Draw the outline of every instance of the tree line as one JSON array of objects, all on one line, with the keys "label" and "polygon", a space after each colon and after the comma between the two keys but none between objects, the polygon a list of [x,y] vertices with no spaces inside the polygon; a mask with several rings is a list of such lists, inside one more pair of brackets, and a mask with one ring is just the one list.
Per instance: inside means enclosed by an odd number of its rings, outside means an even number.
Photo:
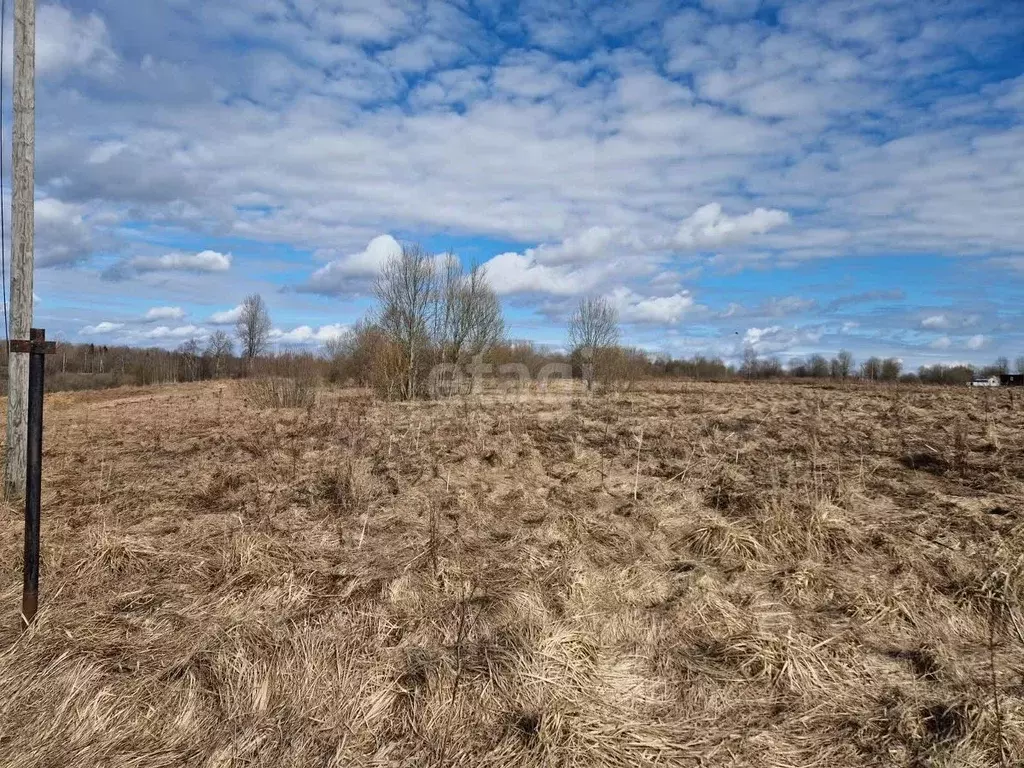
[{"label": "tree line", "polygon": [[[249,295],[241,303],[233,335],[219,329],[203,341],[189,338],[176,349],[58,343],[57,354],[46,357],[49,390],[181,382],[256,375],[314,377],[371,388],[384,398],[405,399],[464,391],[466,379],[458,374],[485,363],[495,369],[511,365],[536,373],[546,366],[557,366],[583,381],[588,389],[630,386],[641,378],[676,377],[707,380],[791,378],[964,384],[976,375],[1010,372],[1010,362],[1005,356],[978,370],[968,366],[922,366],[916,373],[904,372],[900,359],[871,356],[859,364],[846,349],[829,358],[820,354],[791,358],[786,365],[776,356],[763,357],[748,346],[738,367],[716,357],[675,358],[667,354],[653,354],[622,344],[618,311],[606,297],[583,297],[567,321],[565,352],[508,338],[501,303],[479,263],[466,268],[454,253],[436,257],[417,245],[406,245],[384,264],[372,290],[377,305],[343,335],[329,341],[318,351],[271,353],[272,322],[268,308],[260,294]],[[1016,371],[1024,372],[1023,355],[1015,360]]]}]

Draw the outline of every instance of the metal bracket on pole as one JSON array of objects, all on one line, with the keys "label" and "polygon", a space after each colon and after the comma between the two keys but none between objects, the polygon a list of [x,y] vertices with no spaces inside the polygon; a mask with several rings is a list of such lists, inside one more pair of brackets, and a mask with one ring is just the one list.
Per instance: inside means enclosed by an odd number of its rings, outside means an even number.
[{"label": "metal bracket on pole", "polygon": [[[45,341],[45,331],[40,329],[32,329],[33,338],[29,340],[10,340],[9,345],[11,353],[23,353],[30,354],[34,353],[43,354],[52,354],[56,352],[56,343],[52,341]],[[36,333],[40,335],[40,338],[35,338]]]},{"label": "metal bracket on pole", "polygon": [[27,628],[34,620],[38,605],[40,534],[40,514],[45,356],[54,352],[56,344],[45,340],[45,330],[32,328],[29,340],[11,340],[10,345],[11,353],[29,353],[28,431],[26,473],[24,569],[22,607],[21,615],[23,626]]}]

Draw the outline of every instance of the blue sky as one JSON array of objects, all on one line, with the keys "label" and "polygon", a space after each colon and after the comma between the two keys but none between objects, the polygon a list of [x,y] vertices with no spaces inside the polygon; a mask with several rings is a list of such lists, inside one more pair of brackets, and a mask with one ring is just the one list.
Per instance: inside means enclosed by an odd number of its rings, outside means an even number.
[{"label": "blue sky", "polygon": [[375,270],[403,240],[486,264],[491,281],[504,298],[512,336],[559,344],[570,308],[583,295],[605,295],[619,307],[627,340],[655,351],[737,357],[746,344],[784,359],[813,352],[896,355],[910,366],[1024,354],[1024,3],[861,0],[635,2],[502,0],[69,0],[39,4],[36,324],[69,341],[172,345],[230,326],[232,311],[247,293],[261,291],[271,308],[276,344],[315,346],[364,314]]}]

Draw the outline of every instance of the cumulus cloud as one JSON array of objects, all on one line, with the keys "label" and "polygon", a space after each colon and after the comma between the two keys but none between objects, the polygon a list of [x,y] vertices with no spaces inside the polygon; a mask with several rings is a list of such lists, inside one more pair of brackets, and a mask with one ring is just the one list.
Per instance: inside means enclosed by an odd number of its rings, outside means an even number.
[{"label": "cumulus cloud", "polygon": [[401,244],[390,235],[385,234],[373,238],[364,250],[337,258],[315,271],[306,283],[299,287],[299,291],[327,295],[340,295],[357,292],[365,289],[369,281],[377,275],[388,259],[401,254]]},{"label": "cumulus cloud", "polygon": [[[610,3],[595,2],[592,12],[569,19],[522,16],[526,32],[587,47],[601,39],[595,25],[625,27],[614,57],[596,46],[566,62],[510,49],[501,35],[465,14],[436,14],[392,5],[321,7],[287,24],[257,0],[241,0],[230,7],[212,4],[189,21],[154,10],[153,26],[173,18],[193,41],[192,56],[157,85],[142,72],[127,71],[115,96],[186,102],[185,109],[153,110],[134,119],[148,130],[69,103],[51,119],[69,125],[68,111],[107,125],[64,138],[64,178],[67,187],[108,200],[130,193],[133,204],[158,191],[177,205],[170,218],[194,217],[314,249],[340,241],[352,225],[503,235],[529,242],[553,240],[597,223],[640,231],[677,222],[679,206],[720,198],[720,207],[754,213],[690,223],[679,235],[685,248],[745,231],[766,231],[788,221],[780,209],[802,210],[790,232],[808,242],[816,229],[872,247],[904,248],[947,239],[949,247],[1019,243],[1019,229],[997,204],[1018,187],[1013,172],[1014,126],[983,119],[947,124],[952,105],[898,100],[926,74],[966,65],[948,50],[985,49],[1019,39],[1020,19],[991,2],[992,23],[955,34],[958,19],[973,20],[965,8],[948,10],[943,25],[929,24],[920,7],[903,10],[875,7],[817,14],[815,2],[785,9],[777,26],[744,21],[756,0],[707,0],[711,15],[688,9],[667,20],[663,11],[623,14]],[[144,186],[123,173],[116,184],[102,184],[96,168],[88,168],[93,136],[102,133],[107,144],[131,142],[131,168],[147,167]],[[397,119],[391,99],[405,105],[406,85],[384,62],[423,71],[412,95],[430,93],[427,104],[460,103],[458,110],[412,109]],[[983,116],[1018,105],[1019,85],[966,96],[956,113]],[[929,146],[899,136],[884,144],[858,130],[866,121],[895,119],[911,134],[928,135]],[[236,62],[220,60],[212,41],[228,39],[267,41]],[[271,211],[257,221],[239,215],[234,204],[258,188]],[[876,31],[869,62],[845,48],[852,29]],[[153,39],[148,62],[179,59],[170,43]],[[271,94],[259,73],[287,71],[288,82]],[[209,104],[212,93],[231,94],[217,110],[190,111],[194,103]],[[88,104],[111,104],[111,94],[82,94]],[[710,101],[689,99],[689,83],[698,84]],[[952,216],[959,201],[982,216]],[[821,15],[845,18],[823,33]],[[764,113],[784,113],[784,125],[760,119]],[[639,94],[637,102],[623,103],[622,93]],[[884,32],[900,27],[899,42]],[[669,74],[651,61],[669,61]],[[374,104],[361,108],[366,91]],[[226,119],[238,130],[222,131]]]},{"label": "cumulus cloud", "polygon": [[485,264],[488,278],[498,295],[524,293],[542,293],[566,296],[578,295],[590,292],[614,269],[614,265],[603,264],[580,268],[544,265],[529,256],[512,252],[497,255]]},{"label": "cumulus cloud", "polygon": [[612,292],[608,298],[618,311],[620,320],[627,323],[664,325],[676,324],[696,306],[690,291],[683,291],[667,296],[658,296],[644,297],[627,288],[619,288]]},{"label": "cumulus cloud", "polygon": [[210,250],[205,250],[197,253],[172,252],[157,256],[138,255],[121,261],[106,270],[103,275],[106,279],[115,280],[127,279],[135,275],[158,272],[216,273],[229,271],[232,263],[232,255]]},{"label": "cumulus cloud", "polygon": [[549,265],[580,264],[608,257],[616,249],[638,250],[644,246],[641,239],[622,230],[601,226],[593,226],[579,234],[568,238],[557,244],[544,244],[526,251],[524,255],[542,264]]},{"label": "cumulus cloud", "polygon": [[710,203],[698,209],[681,223],[673,235],[667,235],[653,228],[649,231],[632,228],[595,225],[555,243],[546,243],[524,251],[525,256],[541,265],[580,265],[627,255],[643,256],[662,251],[712,249],[740,243],[790,221],[789,213],[782,211],[758,208],[748,213],[733,217],[724,213],[720,204]]},{"label": "cumulus cloud", "polygon": [[124,323],[105,321],[92,325],[86,326],[79,330],[79,334],[84,336],[91,335],[99,335],[112,333],[125,327]]},{"label": "cumulus cloud", "polygon": [[[498,242],[494,267],[510,277],[505,293],[568,296],[626,285],[639,294],[663,297],[683,290],[669,277],[645,288],[644,278],[682,269],[688,253],[716,253],[700,262],[717,273],[753,268],[765,271],[825,258],[885,255],[883,279],[905,278],[896,265],[904,253],[979,256],[971,265],[1002,270],[1009,281],[1024,273],[1022,220],[1013,204],[1024,191],[1019,167],[1023,84],[1016,68],[1024,22],[1013,2],[945,3],[863,3],[799,0],[757,16],[757,0],[706,0],[679,11],[656,1],[632,4],[627,15],[611,0],[571,4],[522,3],[511,16],[495,4],[413,3],[396,0],[320,3],[255,0],[200,4],[194,14],[179,14],[174,3],[150,3],[141,17],[127,0],[93,5],[49,0],[40,6],[40,99],[37,174],[39,194],[68,206],[48,236],[45,215],[39,217],[39,264],[74,265],[84,279],[46,290],[48,301],[104,304],[112,291],[94,280],[88,254],[120,255],[103,241],[102,223],[129,220],[134,253],[159,254],[174,235],[244,238],[279,261],[260,276],[332,296],[364,293],[373,275],[357,258],[373,235],[388,231],[423,238],[450,236],[481,249]],[[928,314],[954,314],[939,296],[928,310],[857,306],[864,333],[884,345]],[[186,283],[174,272],[208,269],[153,257],[137,264],[122,258],[107,277],[159,274],[132,286],[151,305],[168,299],[146,293],[155,282],[172,291]],[[320,251],[331,261],[310,278],[295,276],[293,254]],[[1003,290],[982,300],[987,317],[1011,316]],[[1013,344],[1012,332],[992,325],[992,348]],[[527,46],[573,53],[570,58],[521,51]],[[972,332],[952,323],[948,329],[958,345]],[[857,305],[820,299],[828,310]],[[334,318],[309,315],[312,327]]]},{"label": "cumulus cloud", "polygon": [[937,338],[930,342],[929,346],[934,349],[943,350],[947,349],[953,344],[949,337],[944,335]]},{"label": "cumulus cloud", "polygon": [[130,266],[139,272],[160,271],[217,272],[227,271],[231,267],[232,259],[231,254],[225,254],[210,250],[206,250],[198,253],[171,253],[154,257],[142,256],[134,257],[130,262]]},{"label": "cumulus cloud", "polygon": [[943,328],[948,327],[949,323],[945,315],[940,314],[938,315],[933,315],[923,318],[920,325],[925,328]]},{"label": "cumulus cloud", "polygon": [[783,330],[781,326],[776,325],[762,328],[753,327],[748,328],[744,335],[743,340],[744,346],[751,347],[756,349],[766,341],[779,335]]},{"label": "cumulus cloud", "polygon": [[788,328],[778,325],[748,328],[736,350],[737,354],[746,349],[752,349],[759,354],[770,355],[787,351],[797,347],[818,344],[823,334],[821,329],[816,327],[796,328]]},{"label": "cumulus cloud", "polygon": [[181,320],[186,316],[186,312],[180,307],[165,306],[161,307],[154,307],[148,310],[143,317],[143,321],[148,323],[153,322],[172,320]]},{"label": "cumulus cloud", "polygon": [[176,327],[159,326],[138,335],[142,338],[152,340],[185,339],[196,338],[201,338],[209,335],[209,331],[203,327],[190,324]]},{"label": "cumulus cloud", "polygon": [[677,248],[707,250],[742,241],[752,236],[763,234],[775,228],[789,223],[792,217],[786,212],[781,210],[758,208],[748,213],[733,217],[723,212],[722,206],[717,203],[710,203],[703,206],[682,222],[674,236],[673,243]]},{"label": "cumulus cloud", "polygon": [[[788,213],[760,209],[735,217],[724,214],[719,204],[713,203],[702,207],[684,221],[675,235],[666,235],[654,229],[646,232],[632,228],[595,225],[554,243],[543,243],[520,253],[508,252],[497,255],[488,262],[488,273],[499,293],[545,293],[555,295],[574,295],[590,292],[604,280],[613,277],[619,282],[652,274],[664,258],[677,249],[689,250],[737,243],[789,220]],[[656,277],[662,284],[678,279],[678,275],[662,271]],[[661,301],[662,311],[671,303]]]},{"label": "cumulus cloud", "polygon": [[275,328],[270,331],[270,341],[291,344],[300,344],[323,343],[343,336],[349,327],[342,324],[328,324],[315,329],[307,325],[303,325],[287,331]]},{"label": "cumulus cloud", "polygon": [[212,324],[217,325],[234,325],[240,318],[242,311],[242,305],[238,305],[230,310],[219,311],[212,313],[208,321]]},{"label": "cumulus cloud", "polygon": [[979,350],[987,346],[990,340],[985,335],[977,334],[969,338],[966,343],[967,348],[971,350]]}]

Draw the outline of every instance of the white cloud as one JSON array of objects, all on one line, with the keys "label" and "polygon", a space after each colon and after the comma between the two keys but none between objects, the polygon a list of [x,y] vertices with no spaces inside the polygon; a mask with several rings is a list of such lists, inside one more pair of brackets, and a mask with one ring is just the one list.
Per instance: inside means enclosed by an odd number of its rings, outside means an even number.
[{"label": "white cloud", "polygon": [[[39,214],[39,263],[77,265],[73,282],[42,273],[49,301],[108,306],[114,288],[89,279],[93,252],[116,260],[123,251],[103,241],[103,227],[124,238],[148,261],[121,260],[109,277],[158,271],[131,287],[146,305],[186,301],[185,290],[203,291],[198,301],[222,308],[225,298],[294,280],[292,252],[324,252],[331,260],[303,288],[344,294],[364,294],[374,273],[357,258],[382,231],[430,241],[443,236],[478,248],[483,259],[496,252],[493,277],[503,293],[606,294],[616,286],[664,299],[690,281],[646,279],[692,266],[685,252],[718,251],[708,270],[771,269],[825,257],[883,255],[893,271],[902,254],[975,255],[978,269],[999,268],[1009,281],[1024,273],[1021,158],[1024,79],[1004,66],[1019,49],[1024,23],[1013,2],[945,3],[940,14],[928,3],[797,0],[771,8],[779,24],[750,18],[756,0],[706,0],[676,14],[660,0],[632,3],[628,14],[610,0],[581,3],[521,3],[514,14],[490,0],[466,14],[460,3],[246,0],[197,4],[195,14],[178,14],[176,3],[105,2],[92,14],[81,2],[40,5],[40,97],[37,177],[40,195],[65,205],[54,222]],[[934,283],[925,280],[895,319],[891,306],[858,307],[826,320],[831,328],[853,315],[881,348],[895,343],[890,332],[942,312],[951,323],[924,338],[948,331],[959,347],[972,332],[993,333],[990,349],[1013,349],[1015,331],[979,325],[968,330],[942,296],[927,310],[910,307]],[[207,234],[217,243],[251,241],[257,254],[236,274],[159,258],[174,237]],[[1006,292],[978,293],[986,318],[1009,318]],[[572,63],[516,50],[524,42],[572,53]],[[307,303],[300,323],[333,323],[324,303]],[[207,270],[202,281],[173,273]],[[227,56],[224,39],[245,43]],[[104,319],[86,315],[74,327]]]},{"label": "white cloud", "polygon": [[37,70],[41,78],[54,77],[72,71],[88,75],[108,75],[117,67],[117,56],[112,50],[108,30],[103,19],[96,13],[77,15],[60,4],[48,3],[38,6],[36,45]]},{"label": "white cloud", "polygon": [[[948,107],[897,99],[931,67],[954,66],[940,42],[967,44],[952,12],[944,24],[927,23],[913,10],[850,7],[841,14],[825,2],[819,19],[813,3],[786,7],[782,26],[733,22],[756,4],[750,0],[708,0],[715,17],[692,9],[652,26],[636,44],[584,51],[570,67],[540,54],[516,54],[460,13],[432,22],[429,12],[388,3],[303,6],[290,16],[273,3],[241,0],[230,7],[211,3],[191,22],[197,55],[159,83],[127,71],[118,95],[146,97],[121,120],[111,120],[101,106],[111,102],[85,93],[52,114],[54,124],[71,124],[70,111],[82,117],[82,129],[60,137],[64,183],[92,199],[139,205],[144,218],[201,219],[231,232],[310,248],[355,247],[369,230],[487,234],[548,243],[597,225],[644,233],[668,230],[683,212],[712,199],[725,210],[756,210],[716,224],[691,222],[679,238],[686,247],[705,247],[749,228],[765,233],[787,221],[781,210],[802,210],[786,236],[804,250],[814,231],[831,231],[841,247],[907,249],[945,241],[942,250],[1019,243],[1020,226],[1004,208],[1021,187],[1013,158],[1019,154],[1019,126],[984,119],[947,124]],[[429,105],[461,103],[460,109],[407,109],[405,82],[381,62],[389,57],[421,68],[445,61],[453,39],[461,43],[459,66],[424,72],[411,95],[433,93]],[[959,108],[981,117],[1016,106],[1020,86],[967,95]],[[565,18],[554,37],[585,46],[599,17],[632,16],[605,5],[572,24]],[[233,63],[220,61],[211,42],[229,37],[267,41]],[[241,216],[234,205],[258,189],[269,210],[264,216]],[[838,41],[869,27],[879,38],[855,55]],[[115,156],[147,170],[145,185],[110,171]],[[973,28],[972,48],[989,37],[1008,39],[1020,26]],[[288,83],[269,94],[257,73],[275,69],[290,71]],[[859,129],[898,123],[901,135],[884,144]],[[89,162],[97,135],[113,148],[101,163]],[[689,82],[707,89],[714,103],[689,99]],[[667,77],[651,60],[671,60],[679,76]],[[363,110],[350,89],[368,92],[375,104]],[[554,12],[542,25],[547,40],[556,30]],[[347,40],[373,41],[374,52],[364,51]],[[176,58],[167,45],[149,61]],[[162,97],[177,108],[150,109]],[[623,103],[623,94],[641,94],[639,103]],[[889,14],[901,40],[887,34]],[[759,117],[766,113],[785,115],[772,123]]]},{"label": "white cloud", "polygon": [[610,294],[609,299],[616,308],[622,321],[628,323],[667,325],[679,323],[684,316],[694,308],[694,300],[689,291],[684,291],[668,296],[660,296],[644,297],[626,288],[618,288]]},{"label": "white cloud", "polygon": [[512,252],[507,252],[494,257],[485,264],[489,281],[499,295],[523,293],[542,293],[567,296],[589,293],[614,269],[614,265],[604,264],[575,269],[570,267],[539,264],[529,256]]},{"label": "white cloud", "polygon": [[348,293],[365,286],[367,281],[377,275],[388,259],[401,254],[401,245],[391,235],[386,234],[374,237],[363,251],[343,256],[332,261],[314,272],[302,289],[308,292],[332,295]]},{"label": "white cloud", "polygon": [[966,345],[968,349],[975,350],[979,350],[985,347],[989,343],[989,339],[984,335],[979,334],[970,337],[967,341]]},{"label": "white cloud", "polygon": [[849,333],[861,326],[860,323],[856,321],[847,321],[842,324],[841,329],[841,333]]},{"label": "white cloud", "polygon": [[524,252],[526,256],[546,265],[580,264],[608,257],[614,249],[628,247],[631,251],[642,247],[641,240],[622,231],[603,226],[592,226],[578,235],[570,237],[557,244],[544,244]]},{"label": "white cloud", "polygon": [[35,200],[36,254],[36,264],[40,267],[52,267],[69,266],[86,260],[91,254],[94,246],[93,229],[86,219],[84,206],[65,202],[52,197],[48,197]]},{"label": "white cloud", "polygon": [[528,53],[514,54],[506,58],[494,71],[493,78],[495,87],[504,92],[517,97],[532,99],[551,96],[572,87],[574,79],[580,69],[569,62],[563,62],[544,53],[534,51]]},{"label": "white cloud", "polygon": [[226,271],[231,268],[232,258],[231,254],[225,254],[210,250],[206,250],[198,253],[170,253],[155,257],[139,256],[131,259],[130,264],[138,272],[160,271],[220,272]]},{"label": "white cloud", "polygon": [[164,307],[153,307],[146,312],[143,318],[144,322],[155,322],[165,320],[180,320],[184,318],[186,314],[184,310],[180,307],[162,306]]},{"label": "white cloud", "polygon": [[524,255],[543,265],[583,264],[624,255],[647,255],[660,251],[680,249],[685,250],[717,248],[741,242],[789,222],[790,216],[784,211],[756,209],[746,214],[731,217],[724,213],[720,204],[710,203],[699,208],[679,225],[674,235],[668,236],[654,230],[643,232],[637,229],[599,225],[592,226],[555,244],[543,244],[525,251]]},{"label": "white cloud", "polygon": [[724,213],[720,204],[710,203],[698,209],[680,225],[673,239],[673,245],[685,249],[713,249],[729,244],[742,241],[754,235],[764,234],[772,229],[789,223],[791,218],[787,212],[779,210],[758,208],[749,213],[733,217]]},{"label": "white cloud", "polygon": [[272,329],[270,333],[270,339],[275,342],[300,344],[323,343],[343,336],[349,327],[342,324],[329,324],[315,329],[307,325],[300,326],[288,331],[280,329]]},{"label": "white cloud", "polygon": [[820,341],[823,334],[821,329],[813,327],[797,328],[787,328],[777,325],[763,327],[752,327],[747,329],[740,344],[736,348],[737,355],[747,348],[753,348],[758,354],[771,355],[810,345],[815,345]]},{"label": "white cloud", "polygon": [[161,272],[218,273],[230,270],[233,258],[231,254],[226,254],[211,250],[205,250],[197,253],[172,252],[156,256],[140,255],[119,261],[104,272],[104,277],[113,280],[122,280],[134,275]]},{"label": "white cloud", "polygon": [[176,327],[160,326],[140,334],[140,338],[155,340],[200,338],[209,335],[209,331],[202,327],[190,324]]},{"label": "white cloud", "polygon": [[217,325],[231,325],[236,324],[242,313],[242,304],[231,309],[212,313],[208,321],[212,324]]},{"label": "white cloud", "polygon": [[782,330],[781,326],[777,325],[763,328],[752,327],[747,329],[743,339],[744,345],[756,348],[766,340],[778,335]]},{"label": "white cloud", "polygon": [[97,324],[83,327],[79,332],[80,335],[97,335],[108,334],[121,329],[125,327],[123,323],[112,322],[108,321],[104,321]]},{"label": "white cloud", "polygon": [[[689,250],[713,245],[724,246],[765,232],[790,217],[784,212],[759,209],[737,217],[730,217],[722,213],[720,204],[714,203],[703,206],[682,223],[675,237],[652,230],[646,233],[631,228],[594,225],[556,243],[544,243],[521,253],[509,252],[497,255],[488,262],[488,273],[497,291],[502,294],[527,293],[544,293],[556,295],[576,295],[590,292],[606,280],[634,280],[657,271],[659,262],[669,257],[669,252],[678,248]],[[647,313],[671,312],[670,307],[679,307],[682,299],[661,299],[659,309],[645,309]],[[663,285],[672,274],[663,271],[658,276]]]},{"label": "white cloud", "polygon": [[933,340],[929,345],[932,348],[941,350],[948,349],[952,343],[950,338],[944,335]]},{"label": "white cloud", "polygon": [[940,314],[928,315],[921,320],[921,327],[931,329],[935,329],[968,328],[976,326],[981,320],[981,316],[977,314],[945,313]]}]

